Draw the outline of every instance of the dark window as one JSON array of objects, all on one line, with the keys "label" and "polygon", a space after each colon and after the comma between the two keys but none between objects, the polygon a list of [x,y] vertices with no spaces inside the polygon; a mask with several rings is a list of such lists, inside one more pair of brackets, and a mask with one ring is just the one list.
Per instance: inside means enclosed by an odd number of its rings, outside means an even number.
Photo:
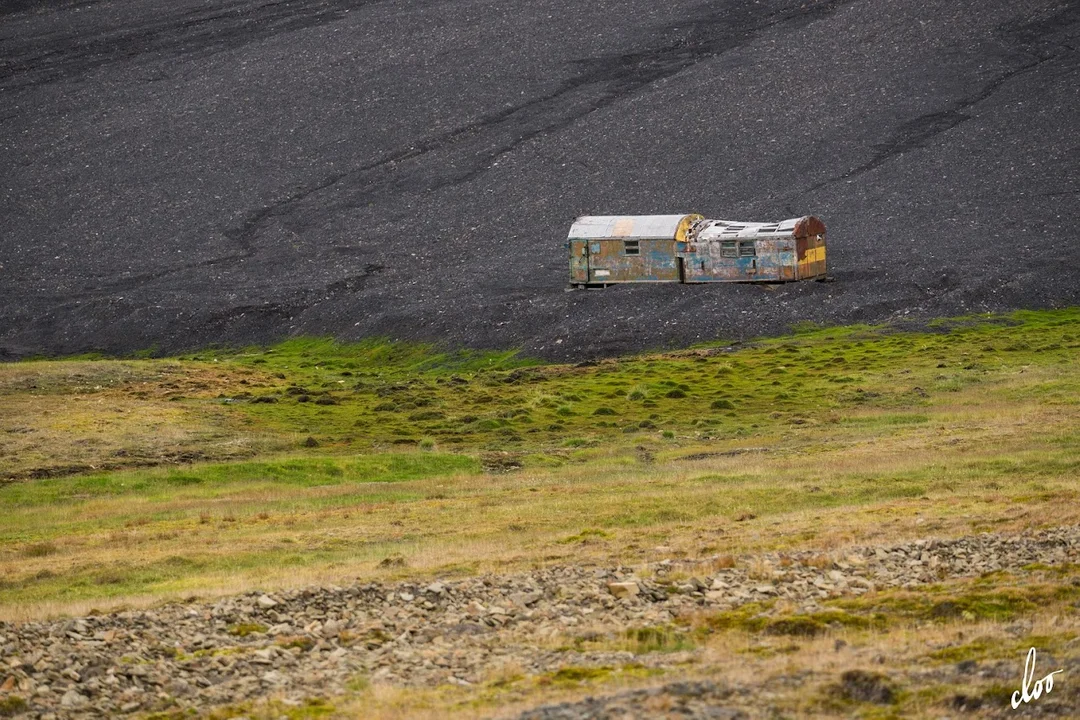
[{"label": "dark window", "polygon": [[756,251],[755,244],[751,241],[749,242],[739,242],[739,257],[752,257],[756,256]]},{"label": "dark window", "polygon": [[639,241],[624,241],[624,254],[628,256],[635,256],[639,255]]},{"label": "dark window", "polygon": [[738,257],[737,242],[732,240],[730,241],[721,241],[721,256],[733,258]]}]

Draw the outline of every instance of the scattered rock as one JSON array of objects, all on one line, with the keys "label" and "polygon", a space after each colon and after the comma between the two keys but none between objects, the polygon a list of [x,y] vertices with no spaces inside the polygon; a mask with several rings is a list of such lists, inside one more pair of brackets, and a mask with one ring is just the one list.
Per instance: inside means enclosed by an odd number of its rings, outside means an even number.
[{"label": "scattered rock", "polygon": [[[551,650],[549,645],[528,640],[576,632],[600,640],[636,628],[664,625],[682,614],[779,598],[806,608],[824,597],[861,594],[868,587],[912,587],[940,581],[931,565],[934,558],[954,576],[975,576],[1001,568],[1019,572],[1030,563],[1062,564],[1080,561],[1080,526],[1035,531],[1014,537],[985,534],[946,540],[926,539],[890,546],[848,548],[825,564],[819,552],[764,553],[740,558],[667,559],[646,565],[638,578],[628,568],[556,566],[515,574],[430,582],[373,583],[247,594],[210,602],[176,603],[153,609],[22,624],[0,623],[0,699],[21,696],[32,704],[37,717],[111,716],[188,708],[199,709],[247,701],[271,694],[299,702],[310,695],[336,695],[360,672],[374,682],[417,687],[484,682],[493,663],[510,661],[535,678],[570,666],[618,668],[638,659],[624,650],[598,649]],[[722,687],[706,683],[673,683],[656,688],[530,710],[522,718],[633,717],[639,702],[652,698],[687,710],[681,717],[738,717]],[[853,669],[830,690],[854,701],[887,704],[895,700],[895,686],[883,675]],[[766,634],[792,637],[820,635],[827,627],[811,617],[766,617]],[[776,568],[772,581],[751,579],[748,567]],[[936,613],[950,619],[963,609],[941,604]],[[1009,630],[1020,636],[1031,633],[1031,625],[1018,621]],[[381,561],[383,567],[403,567],[405,559],[395,556]],[[954,670],[959,674],[984,671],[961,662]],[[674,662],[674,652],[655,662]]]},{"label": "scattered rock", "polygon": [[841,676],[840,682],[830,688],[830,693],[855,702],[868,702],[878,704],[891,704],[895,699],[895,691],[887,677],[879,673],[873,673],[857,669],[844,672]]},{"label": "scattered rock", "polygon": [[635,596],[640,593],[640,587],[636,581],[629,581],[627,582],[612,582],[607,584],[608,591],[614,596],[618,598],[622,598]]},{"label": "scattered rock", "polygon": [[76,710],[84,708],[89,705],[89,699],[77,691],[73,689],[64,693],[60,700],[60,704],[61,708]]}]

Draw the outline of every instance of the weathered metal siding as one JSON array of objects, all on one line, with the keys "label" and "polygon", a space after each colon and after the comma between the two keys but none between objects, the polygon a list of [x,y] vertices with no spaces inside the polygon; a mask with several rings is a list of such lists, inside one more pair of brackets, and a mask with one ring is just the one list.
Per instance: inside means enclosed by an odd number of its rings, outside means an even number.
[{"label": "weathered metal siding", "polygon": [[741,239],[700,241],[687,243],[683,253],[685,273],[684,281],[688,283],[719,282],[776,282],[784,279],[784,259],[788,260],[792,274],[794,274],[793,252],[781,253],[782,242],[775,239],[761,239],[745,238]]},{"label": "weathered metal siding", "polygon": [[589,265],[588,260],[588,244],[586,240],[572,240],[568,243],[570,252],[570,275],[572,284],[582,284],[588,282]]},{"label": "weathered metal siding", "polygon": [[588,242],[589,284],[603,284],[629,282],[676,282],[680,279],[674,239],[649,239],[635,240],[595,239]]},{"label": "weathered metal siding", "polygon": [[826,229],[823,223],[817,217],[809,216],[799,221],[793,231],[797,249],[797,279],[808,279],[825,276],[827,272],[826,259],[826,243],[825,239]]},{"label": "weathered metal siding", "polygon": [[685,239],[695,223],[702,219],[701,215],[684,214],[656,216],[584,216],[577,218],[571,229],[569,237],[571,283],[578,285],[601,285],[630,282],[680,282],[680,262],[676,252],[676,243]]},{"label": "weathered metal siding", "polygon": [[569,236],[571,283],[578,285],[600,285],[631,282],[780,282],[823,277],[826,273],[824,224],[813,215],[774,223],[748,223],[718,220],[705,220],[701,215],[657,216],[582,216],[575,221]]}]

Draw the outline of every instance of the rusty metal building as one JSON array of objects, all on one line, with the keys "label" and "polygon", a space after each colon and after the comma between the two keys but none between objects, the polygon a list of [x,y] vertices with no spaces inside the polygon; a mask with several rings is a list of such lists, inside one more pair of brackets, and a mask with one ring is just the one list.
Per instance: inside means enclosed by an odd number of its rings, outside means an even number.
[{"label": "rusty metal building", "polygon": [[620,283],[663,282],[695,283],[716,282],[780,282],[824,278],[826,274],[825,226],[818,218],[811,216],[786,220],[778,223],[748,223],[706,219],[696,214],[647,216],[582,216],[575,221],[568,236],[571,285],[575,287],[600,287]]},{"label": "rusty metal building", "polygon": [[572,226],[569,236],[571,283],[583,285],[603,285],[622,282],[681,282],[678,246],[685,243],[692,227],[703,219],[701,215],[687,214],[682,215],[628,216],[580,216]]}]

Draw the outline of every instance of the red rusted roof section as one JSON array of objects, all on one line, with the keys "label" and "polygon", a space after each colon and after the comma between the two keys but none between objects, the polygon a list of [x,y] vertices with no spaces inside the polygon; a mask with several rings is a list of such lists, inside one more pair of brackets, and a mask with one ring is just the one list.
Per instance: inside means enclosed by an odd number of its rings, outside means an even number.
[{"label": "red rusted roof section", "polygon": [[815,216],[806,216],[798,220],[792,233],[795,238],[821,235],[825,235],[826,229],[824,223]]}]

